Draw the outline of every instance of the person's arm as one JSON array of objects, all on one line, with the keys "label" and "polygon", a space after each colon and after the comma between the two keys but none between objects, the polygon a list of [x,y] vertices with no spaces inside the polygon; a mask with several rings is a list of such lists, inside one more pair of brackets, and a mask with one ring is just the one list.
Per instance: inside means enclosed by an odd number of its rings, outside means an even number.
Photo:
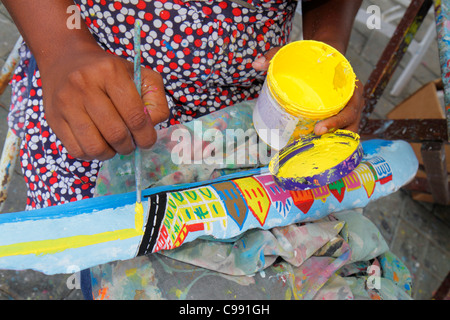
[{"label": "person's arm", "polygon": [[[2,0],[17,26],[25,41],[36,59],[42,81],[45,113],[47,122],[71,155],[77,158],[89,160],[93,159],[104,160],[111,158],[117,153],[128,154],[132,152],[136,145],[143,148],[148,148],[157,140],[154,125],[168,117],[168,110],[161,76],[156,72],[143,68],[142,75],[143,86],[156,88],[141,98],[136,90],[133,79],[133,64],[123,59],[105,52],[96,42],[83,22],[79,29],[68,29],[67,20],[70,15],[66,10],[75,3],[69,0]],[[150,109],[151,117],[146,114],[143,100],[154,107]]]},{"label": "person's arm", "polygon": [[41,69],[45,69],[54,61],[56,57],[61,55],[70,54],[69,50],[77,49],[82,50],[90,50],[97,49],[97,44],[85,25],[81,25],[79,29],[68,29],[66,23],[69,16],[66,12],[69,6],[74,5],[74,1],[68,0],[55,1],[47,0],[2,0],[27,44],[31,49]]},{"label": "person's arm", "polygon": [[[305,1],[302,3],[303,17],[303,35],[306,40],[310,39],[324,42],[332,46],[345,55],[349,42],[355,17],[361,5],[362,0],[315,0],[311,1]],[[364,106],[363,89],[363,84],[358,80],[356,84],[355,92],[345,108],[338,114],[325,120],[319,122],[315,127],[315,134],[323,134],[335,129],[347,129],[358,133],[361,114]]]},{"label": "person's arm", "polygon": [[312,1],[302,1],[303,25],[303,36],[305,40],[315,40],[324,42],[332,46],[345,55],[349,41],[355,17],[361,5],[362,0],[312,0]]}]

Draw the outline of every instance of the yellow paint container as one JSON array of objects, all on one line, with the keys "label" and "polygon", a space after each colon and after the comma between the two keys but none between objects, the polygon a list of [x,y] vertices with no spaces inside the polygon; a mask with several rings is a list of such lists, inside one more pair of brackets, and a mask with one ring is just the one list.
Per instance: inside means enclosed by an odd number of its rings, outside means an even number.
[{"label": "yellow paint container", "polygon": [[261,139],[275,149],[279,150],[289,142],[313,132],[315,124],[319,121],[337,114],[344,108],[352,96],[355,88],[356,77],[352,67],[346,58],[338,51],[325,43],[309,40],[303,40],[290,43],[279,50],[270,63],[267,76],[254,110],[253,118],[255,127]]}]

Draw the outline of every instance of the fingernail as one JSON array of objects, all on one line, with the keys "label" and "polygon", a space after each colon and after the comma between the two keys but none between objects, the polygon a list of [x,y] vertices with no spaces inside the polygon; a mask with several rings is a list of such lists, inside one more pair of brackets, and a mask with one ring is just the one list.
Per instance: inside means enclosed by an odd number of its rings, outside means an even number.
[{"label": "fingernail", "polygon": [[328,131],[327,127],[323,126],[324,127],[320,127],[316,132],[317,135],[322,135],[328,132]]},{"label": "fingernail", "polygon": [[266,61],[266,58],[263,56],[261,56],[261,57],[255,60],[252,64],[252,66],[257,68],[263,66],[263,65]]},{"label": "fingernail", "polygon": [[256,63],[261,63],[261,64],[266,62],[266,57],[264,56],[262,56],[255,60]]}]

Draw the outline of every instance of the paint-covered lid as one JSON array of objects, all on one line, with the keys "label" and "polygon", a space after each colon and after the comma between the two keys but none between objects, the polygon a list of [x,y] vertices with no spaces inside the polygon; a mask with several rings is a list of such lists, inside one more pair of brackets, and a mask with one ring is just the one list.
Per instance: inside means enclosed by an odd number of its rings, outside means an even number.
[{"label": "paint-covered lid", "polygon": [[336,130],[336,131],[319,136],[312,134],[307,135],[289,144],[278,152],[272,159],[269,165],[269,169],[273,176],[276,183],[287,190],[304,190],[321,187],[334,182],[344,177],[354,170],[360,163],[363,155],[363,151],[358,134],[347,130]]}]

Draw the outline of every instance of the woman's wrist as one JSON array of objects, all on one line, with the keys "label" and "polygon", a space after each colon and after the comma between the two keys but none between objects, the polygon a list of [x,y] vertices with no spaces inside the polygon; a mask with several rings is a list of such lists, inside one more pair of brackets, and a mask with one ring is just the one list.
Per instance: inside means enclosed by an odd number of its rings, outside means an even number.
[{"label": "woman's wrist", "polygon": [[48,69],[53,67],[56,64],[66,63],[65,62],[69,63],[71,59],[81,56],[81,55],[94,53],[99,51],[103,51],[92,36],[89,33],[88,37],[85,36],[81,37],[77,36],[60,40],[58,45],[61,49],[57,51],[50,49],[33,50],[33,48],[31,48],[36,61],[41,73],[45,73]]},{"label": "woman's wrist", "polygon": [[316,0],[303,3],[303,31],[305,39],[315,40],[324,42],[332,46],[343,54],[345,54],[349,41],[355,17],[358,10],[361,5],[361,0]]},{"label": "woman's wrist", "polygon": [[67,26],[67,20],[69,16],[66,9],[75,4],[70,0],[41,0],[37,1],[25,0],[1,0],[9,12],[28,46],[36,59],[40,69],[45,69],[56,61],[64,57],[69,57],[80,52],[85,52],[89,50],[95,50],[100,48],[84,23],[81,23],[79,27],[71,29]]}]

